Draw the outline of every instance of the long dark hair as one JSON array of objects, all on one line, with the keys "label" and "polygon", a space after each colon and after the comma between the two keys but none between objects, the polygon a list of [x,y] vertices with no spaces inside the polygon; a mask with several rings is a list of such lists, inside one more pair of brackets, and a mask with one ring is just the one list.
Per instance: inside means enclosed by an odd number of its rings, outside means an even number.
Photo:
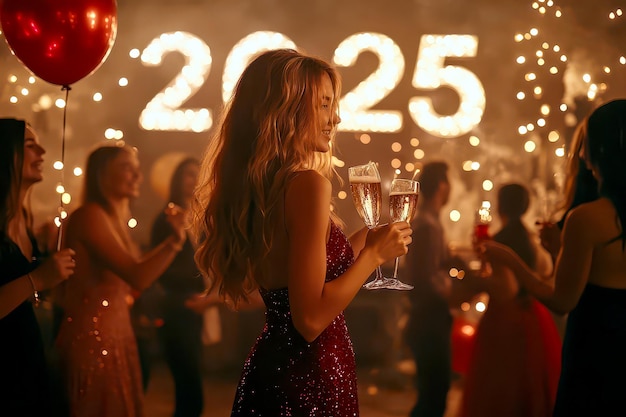
[{"label": "long dark hair", "polygon": [[200,166],[200,162],[198,159],[191,157],[186,158],[178,164],[174,172],[170,181],[169,196],[169,201],[174,203],[182,207],[186,207],[188,203],[185,198],[183,186],[183,177],[185,169],[190,165]]},{"label": "long dark hair", "polygon": [[599,189],[600,195],[609,199],[616,209],[621,231],[611,242],[622,239],[622,249],[626,248],[626,235],[623,230],[626,223],[626,100],[620,99],[606,103],[594,111],[589,118],[588,125],[588,155],[590,163],[597,171],[599,178]]},{"label": "long dark hair", "polygon": [[507,217],[507,222],[498,233],[494,236],[494,240],[498,242],[506,245],[513,249],[528,266],[533,269],[536,267],[536,255],[534,250],[529,232],[523,223],[521,218],[528,208],[530,199],[528,191],[522,184],[512,183],[501,187],[498,193],[498,211],[500,215]]},{"label": "long dark hair", "polygon": [[20,210],[19,192],[22,179],[22,169],[24,157],[24,141],[26,125],[26,121],[10,118],[2,118],[0,121],[0,235],[6,236],[9,222]]}]

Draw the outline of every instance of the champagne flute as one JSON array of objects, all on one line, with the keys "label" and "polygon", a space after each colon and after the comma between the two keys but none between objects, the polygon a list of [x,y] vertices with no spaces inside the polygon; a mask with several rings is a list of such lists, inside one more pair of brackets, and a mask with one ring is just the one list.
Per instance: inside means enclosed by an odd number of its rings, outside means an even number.
[{"label": "champagne flute", "polygon": [[485,201],[477,212],[475,226],[474,224],[473,243],[474,247],[480,262],[480,268],[478,272],[480,276],[488,276],[488,269],[484,257],[480,251],[480,247],[481,243],[490,239],[491,237],[489,232],[489,228],[492,220],[490,206]]},{"label": "champagne flute", "polygon": [[[392,180],[389,198],[390,222],[411,221],[416,211],[420,187],[419,182],[413,180],[396,178]],[[386,278],[385,284],[385,288],[397,290],[412,290],[414,286],[401,282],[398,278],[398,273],[399,259],[397,256],[395,260],[393,278]]]},{"label": "champagne flute", "polygon": [[[374,162],[370,162],[367,164],[355,166],[348,168],[350,186],[355,207],[359,215],[368,229],[372,229],[378,225],[380,220],[380,213],[382,196],[380,175]],[[375,279],[363,285],[363,288],[370,290],[385,288],[385,278],[383,277],[381,269],[379,265],[376,269]]]}]

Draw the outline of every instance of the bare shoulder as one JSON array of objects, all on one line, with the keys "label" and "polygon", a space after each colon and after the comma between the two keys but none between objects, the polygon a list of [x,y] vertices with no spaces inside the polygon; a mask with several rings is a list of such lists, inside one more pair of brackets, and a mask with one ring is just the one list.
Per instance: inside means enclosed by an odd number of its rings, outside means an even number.
[{"label": "bare shoulder", "polygon": [[299,171],[293,174],[286,186],[286,196],[288,201],[303,203],[307,201],[316,200],[327,196],[329,200],[332,189],[332,185],[328,179],[316,171],[312,170],[307,170],[305,171]]},{"label": "bare shoulder", "polygon": [[69,217],[67,227],[68,233],[76,237],[80,236],[84,237],[84,231],[89,231],[89,234],[93,234],[100,230],[104,231],[110,229],[111,224],[108,216],[104,208],[97,204],[93,203],[86,203],[74,211]]},{"label": "bare shoulder", "polygon": [[295,219],[296,223],[300,219],[305,219],[314,223],[318,221],[328,223],[328,219],[330,214],[330,209],[332,186],[329,180],[318,172],[311,170],[296,172],[290,179],[286,186],[286,191],[285,196],[286,202],[285,206],[287,219]]},{"label": "bare shoulder", "polygon": [[70,219],[72,223],[95,225],[100,224],[107,219],[107,215],[104,209],[100,205],[93,203],[86,203],[81,206],[77,209],[70,215]]},{"label": "bare shoulder", "polygon": [[618,230],[618,226],[615,209],[610,201],[604,197],[597,200],[583,204],[573,209],[568,215],[565,221],[564,230],[564,234],[574,234],[580,237],[584,237],[595,243],[602,242],[613,237]]},{"label": "bare shoulder", "polygon": [[302,171],[298,171],[293,174],[287,185],[287,189],[296,191],[309,189],[313,191],[330,189],[331,185],[329,180],[318,172],[314,170],[304,170]]}]

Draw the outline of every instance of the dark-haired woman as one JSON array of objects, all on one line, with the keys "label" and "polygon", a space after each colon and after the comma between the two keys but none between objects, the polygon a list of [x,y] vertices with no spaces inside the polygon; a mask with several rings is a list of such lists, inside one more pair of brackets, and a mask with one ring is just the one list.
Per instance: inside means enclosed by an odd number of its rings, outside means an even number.
[{"label": "dark-haired woman", "polygon": [[[550,417],[553,411],[559,375],[561,340],[554,322],[547,308],[534,299],[508,270],[503,270],[481,279],[489,296],[488,307],[478,326],[469,369],[465,383],[461,416],[466,417]],[[508,246],[522,259],[525,265],[542,276],[549,275],[552,270],[552,262],[549,254],[524,225],[522,218],[529,206],[529,192],[522,184],[511,183],[503,186],[498,190],[497,211],[503,227],[494,235],[493,240]]]},{"label": "dark-haired woman", "polygon": [[559,417],[578,415],[625,415],[626,411],[623,395],[626,390],[626,293],[626,235],[623,228],[626,222],[626,119],[626,99],[610,101],[590,114],[583,157],[599,183],[600,199],[580,205],[571,211],[565,220],[560,251],[557,258],[554,282],[547,283],[539,278],[507,247],[486,243],[486,252],[495,270],[509,267],[530,293],[555,312],[569,313],[562,351],[563,360],[554,415]]},{"label": "dark-haired woman", "polygon": [[45,152],[34,130],[22,120],[10,119],[0,119],[0,387],[0,416],[49,416],[51,412],[51,399],[44,345],[32,303],[38,301],[39,291],[52,288],[69,277],[74,269],[73,249],[64,249],[57,252],[42,263],[38,260],[39,254],[32,230],[31,216],[24,206],[27,193],[34,184],[42,181],[43,156]]}]

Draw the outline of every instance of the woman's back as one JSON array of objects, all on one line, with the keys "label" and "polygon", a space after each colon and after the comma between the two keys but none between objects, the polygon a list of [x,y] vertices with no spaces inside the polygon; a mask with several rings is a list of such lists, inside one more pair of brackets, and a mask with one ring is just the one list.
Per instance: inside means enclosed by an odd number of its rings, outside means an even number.
[{"label": "woman's back", "polygon": [[593,245],[593,251],[590,268],[588,282],[602,287],[626,289],[626,252],[622,246],[622,240],[618,237],[622,234],[616,211],[612,203],[607,198],[601,198],[593,202],[583,205],[580,209],[588,222],[584,237],[588,238]]},{"label": "woman's back", "polygon": [[[301,201],[300,197],[301,193],[308,193],[315,192],[305,185],[309,181],[329,182],[316,171],[297,171],[288,178],[284,192],[276,205],[275,222],[272,244],[266,257],[261,270],[254,276],[258,284],[265,289],[287,288],[288,284],[287,268],[293,254],[290,241],[294,239],[306,239],[306,236],[293,236],[294,232],[289,230],[289,222],[298,221],[307,222],[306,218],[302,217],[299,205]],[[330,230],[330,222],[324,242],[328,241]]]},{"label": "woman's back", "polygon": [[601,198],[593,202],[582,205],[573,210],[565,225],[574,231],[568,234],[568,246],[575,248],[564,255],[570,260],[573,255],[586,256],[581,265],[589,269],[580,298],[568,317],[563,349],[563,364],[554,416],[585,415],[607,415],[623,406],[621,398],[625,385],[623,376],[626,371],[626,358],[623,354],[626,348],[626,256],[622,247],[622,240],[617,238],[621,234],[616,212],[610,200]]}]

